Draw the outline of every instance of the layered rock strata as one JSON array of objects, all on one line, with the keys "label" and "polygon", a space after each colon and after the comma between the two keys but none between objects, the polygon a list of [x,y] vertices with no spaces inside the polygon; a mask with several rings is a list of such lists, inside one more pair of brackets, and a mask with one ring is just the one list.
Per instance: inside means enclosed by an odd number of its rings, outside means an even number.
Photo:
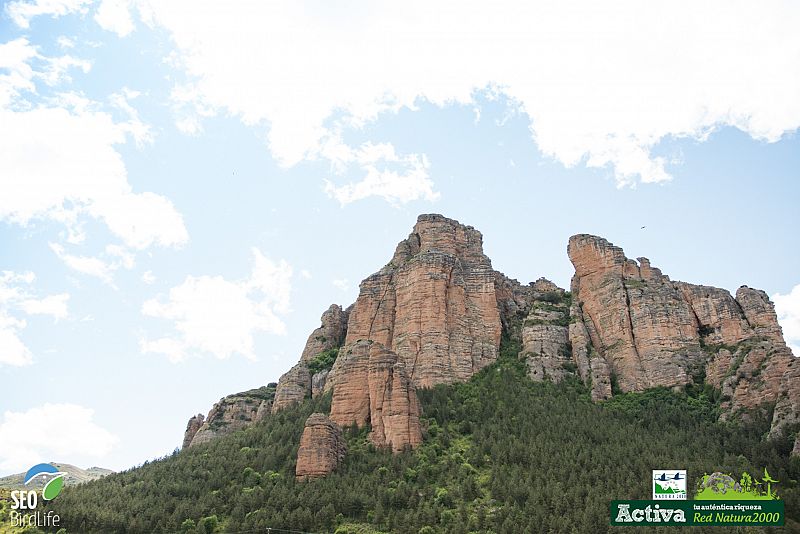
[{"label": "layered rock strata", "polygon": [[184,448],[208,442],[215,438],[244,428],[256,422],[261,420],[269,414],[274,394],[274,387],[263,387],[223,397],[214,405],[205,418],[200,414],[191,418],[187,426],[183,444]]},{"label": "layered rock strata", "polygon": [[347,323],[349,312],[342,309],[342,307],[336,304],[332,304],[321,316],[321,326],[314,330],[309,336],[301,355],[300,361],[307,362],[311,361],[322,352],[330,349],[339,347],[343,344],[347,329]]},{"label": "layered rock strata", "polygon": [[312,377],[306,362],[302,361],[294,366],[280,377],[275,395],[275,399],[272,405],[272,414],[287,407],[298,403],[310,395],[312,386]]},{"label": "layered rock strata", "polygon": [[299,402],[309,396],[316,396],[324,391],[329,369],[325,369],[312,375],[310,365],[321,353],[335,349],[341,346],[346,335],[349,310],[343,310],[340,305],[333,304],[321,315],[321,326],[314,330],[309,336],[302,352],[300,361],[287,372],[280,377],[272,409],[273,413]]},{"label": "layered rock strata", "polygon": [[299,446],[296,467],[296,478],[301,481],[323,477],[331,473],[345,457],[346,451],[346,444],[342,436],[340,428],[325,415],[321,413],[313,413],[307,418]]},{"label": "layered rock strata", "polygon": [[421,215],[408,239],[400,242],[390,263],[361,283],[359,295],[350,314],[345,345],[364,339],[373,340],[396,353],[410,380],[418,387],[429,387],[437,384],[464,381],[497,358],[502,329],[495,288],[495,273],[488,258],[483,254],[481,234],[475,229],[439,215]]},{"label": "layered rock strata", "polygon": [[526,361],[529,377],[535,381],[550,380],[557,383],[575,370],[569,339],[569,300],[565,291],[543,277],[532,285],[532,289],[530,310],[522,326],[521,335],[523,345],[521,355]]},{"label": "layered rock strata", "polygon": [[[575,360],[579,370],[584,367],[585,357],[593,352],[605,361],[613,379],[621,391],[638,391],[659,386],[676,388],[692,383],[708,383],[722,390],[723,418],[745,417],[756,408],[768,409],[781,399],[783,420],[792,421],[797,415],[794,387],[790,373],[794,360],[784,341],[774,308],[766,293],[743,286],[733,296],[724,289],[672,281],[645,258],[636,261],[626,258],[622,250],[602,238],[581,233],[569,239],[568,254],[576,270],[572,282],[573,314],[575,326],[569,325]],[[588,337],[586,349],[582,349],[584,337]],[[781,426],[776,420],[774,428]]]},{"label": "layered rock strata", "polygon": [[376,446],[391,448],[395,453],[421,444],[420,409],[415,388],[397,354],[379,343],[368,340],[361,340],[343,348],[334,366],[333,373],[337,378],[333,391],[331,406],[331,420],[343,427],[355,424],[359,428],[371,423],[370,439]]}]

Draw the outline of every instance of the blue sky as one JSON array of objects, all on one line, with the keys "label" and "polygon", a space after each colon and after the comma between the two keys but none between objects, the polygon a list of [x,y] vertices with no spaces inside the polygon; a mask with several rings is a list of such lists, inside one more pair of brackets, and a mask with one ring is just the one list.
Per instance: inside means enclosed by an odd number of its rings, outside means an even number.
[{"label": "blue sky", "polygon": [[624,248],[629,257],[645,256],[672,278],[731,289],[747,283],[773,296],[789,343],[800,346],[800,250],[798,243],[800,184],[800,43],[798,6],[780,1],[753,6],[687,2],[646,9],[636,2],[545,7],[535,4],[493,3],[491,12],[479,3],[364,3],[333,11],[325,2],[149,2],[145,0],[22,0],[3,3],[0,22],[0,476],[48,460],[123,469],[172,451],[180,442],[187,419],[227,394],[273,382],[297,360],[307,336],[331,302],[347,306],[356,298],[359,281],[385,264],[420,213],[439,212],[479,228],[495,268],[526,283],[544,275],[566,288],[573,270],[566,255],[567,238],[580,231],[601,235]]}]

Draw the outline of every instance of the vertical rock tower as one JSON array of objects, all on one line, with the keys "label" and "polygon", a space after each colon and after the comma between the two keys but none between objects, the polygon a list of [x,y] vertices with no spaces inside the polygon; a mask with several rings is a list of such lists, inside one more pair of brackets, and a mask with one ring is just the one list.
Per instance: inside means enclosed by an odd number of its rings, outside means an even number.
[{"label": "vertical rock tower", "polygon": [[374,341],[395,352],[414,385],[419,388],[465,380],[497,358],[501,332],[501,325],[495,290],[495,273],[487,256],[483,254],[481,232],[440,215],[421,215],[409,237],[399,243],[392,259],[385,267],[362,282],[359,295],[351,312],[347,330],[346,345],[365,339]]}]

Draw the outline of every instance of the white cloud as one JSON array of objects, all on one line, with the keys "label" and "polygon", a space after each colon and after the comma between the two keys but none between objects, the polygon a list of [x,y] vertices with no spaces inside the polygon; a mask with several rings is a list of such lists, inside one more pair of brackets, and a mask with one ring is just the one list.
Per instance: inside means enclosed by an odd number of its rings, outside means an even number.
[{"label": "white cloud", "polygon": [[364,143],[359,149],[355,150],[336,139],[328,141],[322,151],[322,155],[330,159],[334,171],[343,172],[349,164],[356,163],[367,174],[361,181],[336,187],[330,180],[325,180],[325,191],[343,205],[372,196],[379,196],[391,203],[403,203],[422,198],[429,201],[437,200],[440,195],[433,190],[433,183],[428,176],[429,163],[425,155],[413,154],[402,156],[397,154],[393,145],[389,143]]},{"label": "white cloud", "polygon": [[302,278],[307,280],[312,279],[312,275],[310,271],[306,269],[302,269],[300,273],[301,278]]},{"label": "white cloud", "polygon": [[71,225],[83,213],[104,221],[112,232],[133,248],[143,249],[152,245],[171,246],[183,244],[188,238],[182,218],[168,199],[150,192],[134,193],[127,181],[127,173],[122,159],[113,146],[124,141],[123,131],[108,114],[97,112],[73,114],[64,109],[41,108],[26,112],[11,112],[0,110],[0,121],[4,126],[0,131],[0,217],[25,226],[35,218],[48,218]]},{"label": "white cloud", "polygon": [[57,38],[57,43],[61,48],[66,49],[73,48],[75,45],[75,41],[66,36],[61,36]]},{"label": "white cloud", "polygon": [[36,88],[33,80],[37,75],[28,63],[39,56],[36,50],[24,37],[0,45],[0,69],[8,72],[0,75],[0,108],[9,105],[14,98],[22,91],[32,91]]},{"label": "white cloud", "polygon": [[129,118],[129,120],[119,124],[121,128],[132,136],[138,147],[142,146],[153,141],[153,136],[149,126],[140,120],[139,115],[137,110],[131,106],[130,101],[140,96],[139,92],[131,90],[126,87],[121,93],[115,93],[109,96],[111,103],[124,112]]},{"label": "white cloud", "polygon": [[31,352],[19,337],[19,331],[26,327],[26,321],[13,318],[4,310],[0,309],[0,364],[3,364],[17,367],[31,364],[33,360]]},{"label": "white cloud", "polygon": [[74,255],[66,253],[62,245],[55,243],[50,243],[51,250],[71,269],[86,275],[98,278],[107,284],[111,284],[113,280],[113,273],[116,269],[115,265],[104,261],[96,257]]},{"label": "white cloud", "polygon": [[156,281],[156,277],[155,276],[152,272],[151,270],[147,270],[142,274],[141,279],[145,284],[151,285]]},{"label": "white cloud", "polygon": [[795,356],[800,357],[800,283],[793,288],[789,294],[784,295],[777,293],[772,296],[775,306],[778,319],[783,331],[784,337],[792,350]]},{"label": "white cloud", "polygon": [[85,13],[93,0],[35,0],[31,1],[17,0],[6,5],[6,12],[16,25],[25,29],[29,28],[30,21],[33,17],[43,15],[49,15],[53,17],[58,17],[73,13]]},{"label": "white cloud", "polygon": [[44,71],[36,71],[29,65],[33,59],[46,60],[24,38],[0,45],[0,67],[7,67],[11,74],[0,76],[0,163],[0,218],[25,226],[35,219],[50,219],[66,224],[74,241],[81,241],[80,222],[85,215],[104,221],[110,231],[134,249],[143,249],[152,245],[175,246],[185,243],[188,237],[182,218],[169,200],[151,192],[134,193],[127,179],[127,171],[120,155],[114,147],[125,142],[128,133],[139,143],[148,140],[149,132],[127,102],[136,95],[130,91],[113,97],[113,102],[131,116],[128,122],[114,122],[110,114],[92,109],[93,103],[77,95],[62,94],[59,100],[60,107],[37,107],[20,96],[25,92],[34,92],[36,79],[57,83],[74,62],[50,61]]},{"label": "white cloud", "polygon": [[120,37],[124,37],[131,33],[134,29],[134,25],[130,12],[130,2],[126,0],[103,0],[99,7],[95,16],[95,20],[103,29],[114,32]]},{"label": "white cloud", "polygon": [[252,251],[254,256],[252,272],[249,277],[243,280],[230,281],[220,276],[188,276],[182,284],[171,289],[166,300],[161,297],[146,301],[141,308],[144,315],[173,321],[175,332],[171,335],[152,340],[145,339],[141,340],[141,352],[165,354],[172,362],[182,361],[194,353],[203,352],[210,353],[220,359],[229,358],[233,353],[238,353],[250,359],[256,359],[253,334],[260,331],[275,334],[285,334],[285,325],[278,315],[289,312],[292,268],[285,261],[275,262],[263,256],[255,247]]},{"label": "white cloud", "polygon": [[19,303],[20,309],[25,313],[29,315],[49,315],[58,319],[67,317],[67,303],[69,299],[69,294],[59,294],[57,295],[51,295],[40,299],[30,298],[23,300]]},{"label": "white cloud", "polygon": [[[344,128],[358,128],[387,112],[415,108],[420,98],[441,106],[453,103],[475,107],[475,90],[502,93],[530,118],[531,135],[542,151],[568,166],[612,167],[618,184],[668,181],[667,161],[651,153],[658,141],[670,137],[704,140],[716,127],[733,125],[759,140],[774,141],[800,126],[800,31],[800,3],[765,2],[731,5],[727,1],[654,3],[629,0],[609,4],[588,1],[563,3],[502,1],[491,4],[459,1],[349,4],[348,10],[319,3],[236,1],[226,3],[140,0],[139,7],[146,23],[169,30],[180,52],[177,59],[190,79],[181,89],[198,107],[237,115],[247,124],[269,123],[268,143],[275,157],[285,165],[320,156],[325,142]],[[396,190],[397,177],[373,174],[361,190],[354,186],[339,194],[345,200]],[[197,121],[188,121],[183,127],[196,131]],[[424,186],[420,198],[430,198]]]},{"label": "white cloud", "polygon": [[338,289],[342,291],[347,291],[349,288],[349,284],[347,279],[334,279],[333,281],[332,279],[332,284]]},{"label": "white cloud", "polygon": [[79,273],[98,278],[105,283],[113,286],[113,275],[120,268],[131,270],[135,265],[135,256],[127,249],[119,245],[107,245],[103,253],[98,256],[88,256],[71,254],[66,251],[63,245],[51,242],[49,245],[51,249],[65,264],[69,268]]},{"label": "white cloud", "polygon": [[0,424],[0,469],[7,472],[24,471],[34,464],[45,461],[57,461],[77,463],[77,458],[92,460],[92,464],[103,463],[100,460],[109,453],[118,442],[118,438],[93,421],[94,410],[74,404],[46,404],[22,412],[6,411]]},{"label": "white cloud", "polygon": [[68,314],[67,307],[69,297],[67,293],[38,297],[29,290],[35,279],[35,275],[30,272],[20,274],[9,271],[1,271],[0,276],[0,365],[21,366],[28,365],[33,362],[33,355],[20,337],[21,332],[26,328],[27,322],[19,315],[48,315],[57,320],[65,318]]}]

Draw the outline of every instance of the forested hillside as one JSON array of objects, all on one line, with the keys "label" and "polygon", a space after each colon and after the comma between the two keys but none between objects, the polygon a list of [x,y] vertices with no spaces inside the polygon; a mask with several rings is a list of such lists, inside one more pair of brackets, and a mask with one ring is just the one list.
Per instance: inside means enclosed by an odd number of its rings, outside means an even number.
[{"label": "forested hillside", "polygon": [[767,466],[778,484],[791,523],[798,520],[800,461],[789,458],[791,440],[763,441],[770,424],[767,419],[742,426],[718,423],[712,389],[675,393],[665,389],[618,395],[603,404],[591,403],[588,390],[576,381],[532,383],[526,376],[516,343],[505,341],[498,361],[465,383],[420,390],[424,416],[424,443],[418,449],[395,455],[374,448],[366,438],[367,430],[346,429],[349,451],[343,464],[326,479],[296,483],[294,475],[296,451],[305,418],[313,412],[329,410],[329,394],[289,408],[247,429],[105,479],[66,490],[51,506],[63,516],[68,532],[263,532],[268,527],[310,532],[591,532],[609,531],[608,501],[615,498],[649,498],[651,468],[687,468],[692,485],[705,471],[757,472]]}]

